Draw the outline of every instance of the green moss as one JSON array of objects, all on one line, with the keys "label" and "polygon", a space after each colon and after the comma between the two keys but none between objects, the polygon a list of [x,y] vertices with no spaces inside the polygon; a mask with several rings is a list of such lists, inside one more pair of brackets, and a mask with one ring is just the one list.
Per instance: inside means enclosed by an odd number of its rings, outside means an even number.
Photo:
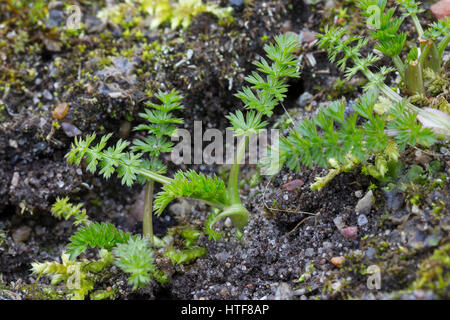
[{"label": "green moss", "polygon": [[419,269],[417,280],[412,284],[412,289],[432,290],[440,299],[450,299],[450,242],[438,248],[433,252],[432,256],[422,262]]},{"label": "green moss", "polygon": [[2,229],[0,229],[0,247],[3,246],[4,242],[5,244],[6,238],[6,231]]},{"label": "green moss", "polygon": [[355,92],[355,87],[347,81],[345,81],[339,78],[337,78],[333,84],[331,88],[331,92],[327,96],[330,101],[338,99],[343,96],[353,94],[351,93]]},{"label": "green moss", "polygon": [[181,27],[185,30],[191,23],[192,19],[201,13],[208,12],[218,17],[221,23],[226,23],[232,21],[231,13],[232,11],[231,7],[222,8],[216,5],[207,2],[205,3],[201,0],[138,0],[140,1],[122,3],[103,8],[97,15],[100,19],[109,21],[126,29],[122,36],[126,38],[133,36],[138,38],[142,36],[142,31],[134,31],[130,28],[141,26],[146,21],[145,16],[151,16],[149,27],[155,29],[167,22],[173,30]]},{"label": "green moss", "polygon": [[54,262],[46,262],[40,263],[36,262],[32,263],[32,270],[35,274],[51,276],[51,284],[55,286],[63,282],[64,286],[64,293],[66,297],[75,300],[83,300],[94,288],[96,280],[96,274],[102,272],[106,268],[112,265],[113,260],[110,253],[106,250],[100,250],[100,259],[95,261],[84,259],[77,261],[70,260],[68,254],[64,253],[61,256],[62,263]]}]

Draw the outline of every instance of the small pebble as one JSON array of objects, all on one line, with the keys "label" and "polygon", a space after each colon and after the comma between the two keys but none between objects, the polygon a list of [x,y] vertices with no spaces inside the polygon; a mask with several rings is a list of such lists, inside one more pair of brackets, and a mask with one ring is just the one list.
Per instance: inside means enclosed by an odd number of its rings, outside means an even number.
[{"label": "small pebble", "polygon": [[374,258],[376,253],[374,248],[370,247],[368,248],[367,248],[365,252],[365,256],[370,260],[370,259]]},{"label": "small pebble", "polygon": [[244,2],[243,0],[230,0],[228,1],[230,5],[240,7],[238,6],[242,6]]},{"label": "small pebble", "polygon": [[357,234],[358,230],[359,229],[355,226],[351,227],[348,227],[340,230],[342,235],[347,239],[352,239],[352,240],[356,239]]},{"label": "small pebble", "polygon": [[176,216],[183,216],[188,213],[185,206],[181,203],[175,203],[169,206],[169,211],[170,211]]},{"label": "small pebble", "polygon": [[314,256],[315,253],[313,248],[307,248],[305,251],[305,256],[310,257]]},{"label": "small pebble", "polygon": [[450,17],[450,0],[441,0],[431,5],[430,9],[433,14],[436,18],[444,20],[446,17]]},{"label": "small pebble", "polygon": [[69,137],[74,137],[79,135],[82,133],[80,129],[79,129],[75,126],[69,123],[65,122],[64,122],[60,124],[65,134]]},{"label": "small pebble", "polygon": [[18,243],[22,242],[26,242],[29,238],[31,234],[32,230],[30,227],[26,226],[21,226],[12,233],[12,237],[14,241],[14,242]]},{"label": "small pebble", "polygon": [[19,173],[20,172],[14,172],[13,175],[11,182],[11,186],[15,188],[18,185],[20,176]]},{"label": "small pebble", "polygon": [[306,291],[306,289],[305,288],[301,288],[296,290],[293,292],[293,295],[298,296],[304,295]]},{"label": "small pebble", "polygon": [[370,211],[374,203],[374,198],[372,190],[369,190],[363,198],[359,200],[355,208],[356,214],[368,214]]},{"label": "small pebble", "polygon": [[44,90],[43,94],[44,98],[48,100],[52,100],[53,98],[52,94],[47,90]]},{"label": "small pebble", "polygon": [[343,218],[341,216],[337,216],[337,217],[333,219],[333,221],[336,226],[339,230],[345,228],[345,223],[343,222]]},{"label": "small pebble", "polygon": [[289,285],[290,284],[284,283],[286,282],[281,282],[278,287],[275,294],[274,299],[275,300],[292,300],[293,296],[293,292]]},{"label": "small pebble", "polygon": [[289,191],[293,191],[299,188],[304,185],[304,182],[302,180],[296,179],[292,181],[285,184],[281,186],[281,190],[282,189]]},{"label": "small pebble", "polygon": [[69,104],[66,102],[64,102],[57,105],[53,112],[53,118],[58,119],[64,119],[67,114],[69,110]]},{"label": "small pebble", "polygon": [[343,257],[334,257],[330,260],[331,262],[331,263],[337,267],[341,267],[345,260],[345,258]]},{"label": "small pebble", "polygon": [[229,228],[231,228],[233,226],[232,221],[228,216],[225,220],[224,225]]},{"label": "small pebble", "polygon": [[10,139],[9,142],[9,146],[16,149],[18,148],[18,144],[16,140],[14,140]]},{"label": "small pebble", "polygon": [[322,242],[324,243],[322,244],[325,249],[330,249],[334,246],[333,245],[331,242],[327,241],[324,241],[326,242]]},{"label": "small pebble", "polygon": [[367,217],[363,214],[362,214],[358,216],[358,220],[357,221],[359,226],[362,226],[367,224],[368,222],[368,221]]},{"label": "small pebble", "polygon": [[302,42],[308,43],[314,41],[316,38],[316,32],[306,31],[302,31],[301,36],[301,37]]},{"label": "small pebble", "polygon": [[422,165],[426,166],[431,160],[432,159],[421,151],[422,150],[417,150],[415,153],[415,155],[416,161]]},{"label": "small pebble", "polygon": [[308,102],[313,96],[312,94],[308,92],[304,92],[304,93],[300,95],[296,102],[300,107],[305,107],[308,103]]},{"label": "small pebble", "polygon": [[337,290],[341,287],[341,282],[339,281],[335,281],[337,282],[333,282],[331,285],[332,289],[336,291]]}]

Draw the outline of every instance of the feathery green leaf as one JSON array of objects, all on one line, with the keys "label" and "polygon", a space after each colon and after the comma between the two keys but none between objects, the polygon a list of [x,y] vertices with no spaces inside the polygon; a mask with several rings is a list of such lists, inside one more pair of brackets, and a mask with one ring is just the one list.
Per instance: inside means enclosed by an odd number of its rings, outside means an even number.
[{"label": "feathery green leaf", "polygon": [[227,196],[225,184],[221,179],[216,176],[210,177],[198,173],[192,170],[186,172],[178,171],[175,175],[171,183],[165,184],[162,191],[158,193],[154,204],[154,208],[157,215],[161,214],[167,205],[176,198],[182,198],[184,197],[202,200],[210,204],[223,206],[227,204]]}]

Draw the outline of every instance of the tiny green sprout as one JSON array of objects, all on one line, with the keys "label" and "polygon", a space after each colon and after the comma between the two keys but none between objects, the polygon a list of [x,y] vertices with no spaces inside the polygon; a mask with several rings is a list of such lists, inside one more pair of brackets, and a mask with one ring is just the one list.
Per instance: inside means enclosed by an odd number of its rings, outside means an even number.
[{"label": "tiny green sprout", "polygon": [[306,273],[303,273],[299,278],[297,281],[297,283],[303,283],[305,281],[306,277]]},{"label": "tiny green sprout", "polygon": [[368,188],[368,190],[375,190],[379,187],[377,185],[371,182]]},{"label": "tiny green sprout", "polygon": [[415,196],[410,199],[410,203],[414,205],[419,205],[420,203],[420,194],[416,194]]},{"label": "tiny green sprout", "polygon": [[438,199],[436,204],[433,201],[432,206],[432,211],[434,215],[439,216],[443,216],[445,213],[446,204],[445,203],[442,199]]},{"label": "tiny green sprout", "polygon": [[70,197],[66,197],[61,199],[57,198],[51,209],[52,215],[59,219],[63,219],[68,220],[73,217],[75,218],[74,225],[79,226],[77,225],[87,224],[90,222],[86,214],[86,210],[81,208],[82,204],[73,205],[68,202]]},{"label": "tiny green sprout", "polygon": [[139,237],[131,238],[125,243],[120,243],[114,248],[113,253],[115,257],[115,264],[126,272],[131,274],[129,280],[129,284],[133,285],[134,289],[145,287],[149,282],[152,277],[156,279],[161,283],[165,283],[169,281],[168,276],[161,272],[154,264],[154,259],[153,252],[147,243],[148,239]]},{"label": "tiny green sprout", "polygon": [[[81,204],[75,205],[68,203],[68,198],[58,199],[51,209],[54,217],[68,219],[75,216],[74,226],[81,225],[71,238],[62,257],[62,264],[56,262],[32,263],[33,273],[51,276],[53,286],[64,280],[67,291],[66,295],[74,299],[83,299],[90,292],[90,296],[99,299],[105,299],[112,296],[115,292],[92,291],[101,271],[104,277],[112,263],[124,272],[129,274],[129,283],[134,290],[144,287],[153,279],[163,284],[169,282],[169,276],[156,267],[154,259],[155,246],[159,253],[169,258],[173,264],[180,264],[189,262],[206,254],[206,249],[196,245],[201,233],[197,230],[186,228],[180,230],[176,227],[170,229],[165,238],[154,237],[152,245],[148,238],[122,231],[111,224],[92,222],[86,217],[85,210],[81,208]],[[85,259],[79,259],[80,255],[86,252],[90,248],[99,249],[100,260],[94,261],[89,261]],[[179,233],[184,242],[184,249],[181,250],[173,247],[174,238]],[[74,280],[77,285],[73,284]]]}]

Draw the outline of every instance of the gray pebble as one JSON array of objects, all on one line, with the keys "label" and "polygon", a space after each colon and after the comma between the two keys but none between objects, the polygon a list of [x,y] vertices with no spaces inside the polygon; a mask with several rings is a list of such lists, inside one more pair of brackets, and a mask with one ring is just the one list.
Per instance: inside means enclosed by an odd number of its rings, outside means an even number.
[{"label": "gray pebble", "polygon": [[75,126],[69,123],[65,122],[64,122],[60,124],[65,134],[69,137],[74,137],[80,135],[82,132]]},{"label": "gray pebble", "polygon": [[310,257],[314,256],[315,253],[313,248],[307,248],[305,251],[305,255],[308,257]]},{"label": "gray pebble", "polygon": [[355,208],[356,214],[368,214],[370,211],[374,203],[374,198],[372,190],[369,190],[363,198],[359,200]]},{"label": "gray pebble", "polygon": [[296,103],[301,107],[305,107],[308,103],[308,102],[313,96],[312,94],[307,91],[300,95],[301,96],[297,99]]},{"label": "gray pebble", "polygon": [[363,214],[362,214],[358,216],[358,221],[357,221],[359,226],[362,226],[367,224],[368,222],[368,221],[367,217]]},{"label": "gray pebble", "polygon": [[32,230],[30,227],[26,226],[21,226],[12,233],[12,237],[14,241],[14,242],[18,243],[22,242],[26,242],[29,238],[31,234]]}]

